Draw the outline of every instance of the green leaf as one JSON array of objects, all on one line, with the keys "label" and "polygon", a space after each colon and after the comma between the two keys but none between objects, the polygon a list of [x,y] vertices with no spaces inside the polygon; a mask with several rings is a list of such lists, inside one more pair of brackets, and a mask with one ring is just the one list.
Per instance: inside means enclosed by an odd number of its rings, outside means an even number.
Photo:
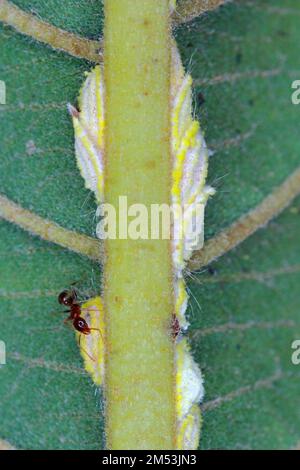
[{"label": "green leaf", "polygon": [[[294,448],[299,440],[300,413],[299,392],[300,368],[291,363],[291,342],[300,336],[298,291],[300,262],[298,245],[300,200],[298,199],[284,214],[195,278],[187,280],[191,295],[189,311],[192,325],[190,333],[195,355],[205,375],[206,393],[201,448]],[[177,29],[176,35],[183,57],[195,80],[195,108],[205,130],[208,145],[216,151],[210,162],[209,181],[219,190],[208,206],[206,220],[206,237],[211,237],[253,208],[297,168],[300,154],[298,107],[291,104],[291,82],[300,77],[298,61],[299,25],[300,8],[297,1],[261,0],[247,3],[239,0]],[[83,257],[41,240],[4,221],[0,221],[0,257],[1,339],[6,342],[7,364],[0,368],[0,401],[1,427],[0,436],[18,448],[43,449],[103,449],[103,406],[100,393],[83,370],[73,332],[66,327],[55,296],[75,281],[83,295],[96,295],[101,274],[98,266]],[[7,85],[7,105],[0,105],[1,136],[0,192],[22,206],[67,228],[93,235],[95,231],[95,204],[92,195],[85,189],[74,160],[72,124],[66,110],[66,102],[75,103],[84,72],[93,66],[87,61],[73,58],[23,36],[6,26],[0,26],[0,77]],[[63,29],[94,39],[101,35],[102,2],[17,0],[16,5]]]},{"label": "green leaf", "polygon": [[300,367],[292,364],[291,357],[293,351],[291,347],[293,341],[300,338],[299,298],[300,264],[296,248],[299,241],[300,220],[300,199],[298,198],[290,209],[264,229],[250,238],[233,253],[211,265],[210,269],[189,282],[191,293],[190,312],[192,345],[205,377],[206,391],[202,448],[241,449],[274,449],[294,447],[299,440],[299,391]]}]

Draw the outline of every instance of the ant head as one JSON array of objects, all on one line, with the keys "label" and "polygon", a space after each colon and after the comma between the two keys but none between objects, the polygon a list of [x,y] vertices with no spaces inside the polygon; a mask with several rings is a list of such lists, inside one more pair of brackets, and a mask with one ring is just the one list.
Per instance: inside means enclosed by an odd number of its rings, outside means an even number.
[{"label": "ant head", "polygon": [[80,317],[76,318],[75,318],[73,322],[74,328],[81,333],[86,335],[90,334],[91,331],[87,323],[84,318]]},{"label": "ant head", "polygon": [[73,290],[69,291],[64,291],[59,294],[58,298],[58,302],[63,305],[67,306],[71,306],[73,304],[77,297],[76,292]]}]

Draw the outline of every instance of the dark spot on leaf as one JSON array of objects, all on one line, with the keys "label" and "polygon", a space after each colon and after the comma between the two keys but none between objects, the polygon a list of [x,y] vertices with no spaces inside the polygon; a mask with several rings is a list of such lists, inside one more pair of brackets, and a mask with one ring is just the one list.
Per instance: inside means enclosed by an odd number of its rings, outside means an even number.
[{"label": "dark spot on leaf", "polygon": [[235,57],[235,60],[237,64],[240,64],[242,61],[243,56],[241,52],[238,52]]},{"label": "dark spot on leaf", "polygon": [[278,36],[282,37],[286,37],[288,36],[288,32],[282,30],[278,30],[277,33]]},{"label": "dark spot on leaf", "polygon": [[120,305],[118,306],[122,305],[123,301],[123,297],[121,296],[115,296],[114,299],[116,304]]},{"label": "dark spot on leaf", "polygon": [[217,274],[217,270],[214,268],[210,266],[209,268],[208,266],[208,273],[213,276]]},{"label": "dark spot on leaf", "polygon": [[203,94],[200,92],[198,92],[197,95],[197,102],[198,106],[202,106],[205,102],[205,98]]},{"label": "dark spot on leaf", "polygon": [[149,161],[148,160],[145,164],[145,167],[148,169],[153,170],[156,166],[156,162],[153,160]]}]

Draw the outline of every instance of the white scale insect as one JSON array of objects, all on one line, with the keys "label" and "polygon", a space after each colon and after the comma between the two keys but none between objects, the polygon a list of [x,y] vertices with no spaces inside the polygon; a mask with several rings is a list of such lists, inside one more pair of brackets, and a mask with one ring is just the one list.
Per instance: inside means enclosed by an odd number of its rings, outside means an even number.
[{"label": "white scale insect", "polygon": [[[172,254],[174,270],[175,312],[181,329],[186,330],[189,325],[185,315],[188,299],[183,277],[183,270],[194,249],[199,249],[203,246],[204,224],[204,210],[208,197],[214,193],[213,189],[205,184],[207,172],[209,153],[198,122],[192,118],[192,77],[185,73],[175,43],[172,49],[171,98],[171,117],[173,165],[172,186],[171,196],[174,207],[185,207],[183,218],[174,216],[174,229],[172,245]],[[97,65],[88,75],[79,95],[79,111],[71,105],[68,106],[73,122],[75,133],[75,146],[77,163],[87,188],[94,192],[98,204],[104,203],[103,184],[103,162],[105,125],[104,116],[104,89],[102,67]],[[175,342],[176,384],[177,439],[176,449],[197,449],[199,441],[201,421],[199,404],[204,394],[203,381],[201,373],[191,354],[187,340],[179,337]],[[92,357],[96,357],[100,363],[93,362],[87,355],[83,353],[86,368],[97,385],[104,385],[104,346],[102,337],[93,340],[93,334],[82,338],[82,346]],[[82,305],[82,311],[93,328],[104,329],[103,314],[103,307],[100,296]],[[195,223],[198,228],[197,236],[192,247],[190,241],[194,236]],[[93,315],[87,313],[92,307]]]}]

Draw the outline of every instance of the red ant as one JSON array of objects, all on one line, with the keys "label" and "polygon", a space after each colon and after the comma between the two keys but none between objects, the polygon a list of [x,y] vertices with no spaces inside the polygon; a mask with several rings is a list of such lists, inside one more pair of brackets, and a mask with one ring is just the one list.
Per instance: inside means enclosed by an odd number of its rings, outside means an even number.
[{"label": "red ant", "polygon": [[[62,305],[69,307],[69,310],[66,310],[65,313],[69,313],[69,317],[64,321],[72,321],[73,326],[76,330],[82,334],[86,335],[90,334],[92,330],[96,330],[100,332],[97,328],[90,328],[86,321],[81,315],[81,306],[77,300],[77,296],[76,291],[73,289],[68,291],[67,290],[60,293],[58,297],[58,302]],[[94,360],[89,354],[85,351],[88,356],[93,360]],[[79,338],[79,346],[80,344],[80,337]]]},{"label": "red ant", "polygon": [[74,289],[70,291],[64,291],[59,294],[58,298],[58,302],[63,305],[69,307],[69,310],[66,310],[65,313],[69,313],[69,317],[65,321],[72,321],[75,329],[81,333],[86,335],[90,334],[91,330],[86,321],[81,315],[81,307],[77,300],[77,295]]}]

